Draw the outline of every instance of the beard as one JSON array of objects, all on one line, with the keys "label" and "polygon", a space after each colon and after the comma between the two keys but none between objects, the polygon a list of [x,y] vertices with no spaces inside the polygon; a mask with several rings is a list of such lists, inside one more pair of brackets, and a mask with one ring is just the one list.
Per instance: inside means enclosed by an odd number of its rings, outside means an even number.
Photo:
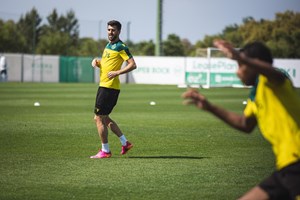
[{"label": "beard", "polygon": [[108,35],[108,40],[112,42],[114,42],[117,38],[117,36],[115,35]]}]

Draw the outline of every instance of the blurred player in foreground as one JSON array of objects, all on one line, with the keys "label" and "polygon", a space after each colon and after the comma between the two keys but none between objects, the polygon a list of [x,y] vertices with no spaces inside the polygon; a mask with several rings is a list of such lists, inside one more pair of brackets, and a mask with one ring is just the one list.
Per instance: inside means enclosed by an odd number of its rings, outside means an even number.
[{"label": "blurred player in foreground", "polygon": [[255,42],[247,45],[238,52],[228,43],[222,40],[216,40],[214,43],[216,47],[223,51],[227,57],[237,61],[239,66],[237,71],[237,75],[244,84],[248,86],[253,86],[248,99],[243,115],[237,114],[212,104],[201,94],[194,90],[189,90],[181,95],[186,99],[184,103],[189,104],[193,104],[198,108],[205,110],[213,114],[234,128],[244,132],[249,133],[258,125],[263,136],[271,143],[276,159],[276,170],[272,175],[250,190],[240,198],[244,200],[287,199],[300,200],[300,98],[288,77],[277,69],[272,66],[273,59],[269,49],[261,43]]},{"label": "blurred player in foreground", "polygon": [[[120,40],[119,36],[121,32],[121,23],[117,21],[113,20],[108,22],[107,27],[107,31],[109,43],[107,44],[105,48],[101,59],[96,58],[91,62],[92,66],[100,68],[100,82],[96,98],[95,107],[95,114],[94,119],[96,123],[97,129],[102,143],[102,147],[96,155],[89,157],[92,158],[108,158],[112,155],[109,147],[108,140],[108,128],[110,128],[113,133],[118,136],[122,144],[121,155],[126,154],[128,150],[132,148],[133,146],[126,138],[116,123],[109,116],[117,102],[120,91],[120,84],[119,75],[124,74],[136,69],[136,63],[127,46]],[[126,66],[121,69],[122,65],[125,60],[126,62]]]}]

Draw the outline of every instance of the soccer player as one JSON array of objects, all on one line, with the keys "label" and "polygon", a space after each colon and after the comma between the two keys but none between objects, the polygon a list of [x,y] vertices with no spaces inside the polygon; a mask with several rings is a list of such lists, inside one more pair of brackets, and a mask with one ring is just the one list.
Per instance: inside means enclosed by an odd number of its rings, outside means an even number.
[{"label": "soccer player", "polygon": [[209,102],[206,97],[195,90],[189,90],[181,95],[186,99],[184,103],[195,105],[198,108],[208,111],[231,126],[248,134],[258,125],[263,136],[271,143],[274,154],[276,158],[276,169],[274,173],[241,197],[242,200],[285,199],[300,200],[300,100],[299,96],[293,87],[292,83],[286,74],[277,69],[272,66],[273,59],[269,49],[261,43],[255,42],[249,44],[239,51],[236,51],[228,42],[221,40],[215,40],[214,45],[224,52],[226,56],[237,61],[238,65],[237,75],[244,84],[252,87],[245,109],[242,115],[226,110]]},{"label": "soccer player", "polygon": [[[94,112],[95,114],[94,118],[99,135],[102,143],[102,147],[96,155],[89,157],[92,158],[108,158],[112,155],[109,147],[108,140],[108,128],[110,128],[113,133],[118,136],[121,142],[122,146],[121,155],[126,154],[133,146],[126,138],[115,121],[112,120],[109,116],[117,102],[120,91],[120,84],[119,75],[127,73],[137,68],[135,61],[128,48],[120,39],[119,37],[121,30],[121,23],[117,21],[113,20],[107,23],[107,31],[109,43],[107,44],[105,48],[101,59],[96,58],[92,60],[91,66],[100,68],[100,82],[98,90],[96,97],[95,108]],[[124,61],[126,61],[126,66],[122,68],[121,67]]]},{"label": "soccer player", "polygon": [[4,55],[0,55],[0,82],[8,81],[7,80],[7,66],[6,59]]}]

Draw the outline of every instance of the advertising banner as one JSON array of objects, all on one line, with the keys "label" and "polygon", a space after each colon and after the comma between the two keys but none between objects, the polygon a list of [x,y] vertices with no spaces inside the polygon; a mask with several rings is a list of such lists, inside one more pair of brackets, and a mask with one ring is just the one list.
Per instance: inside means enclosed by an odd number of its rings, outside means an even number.
[{"label": "advertising banner", "polygon": [[[166,57],[144,56],[134,56],[138,68],[128,74],[121,75],[120,79],[122,83],[153,84],[190,85],[196,85],[205,87],[222,87],[243,86],[236,74],[238,67],[237,62],[227,58],[187,57]],[[34,82],[99,82],[99,69],[92,69],[91,64],[92,57],[69,57],[42,55],[16,54],[5,54],[7,62],[7,81]],[[295,87],[300,88],[300,59],[274,59],[274,66],[286,72],[290,77]]]},{"label": "advertising banner", "polygon": [[298,59],[275,59],[274,62],[274,66],[278,67],[279,69],[283,70],[288,73],[288,74],[292,81],[295,87],[300,88],[300,60]]},{"label": "advertising banner", "polygon": [[185,58],[181,57],[149,57],[134,57],[137,64],[138,68],[131,73],[132,77],[130,77],[129,82],[139,83],[146,84],[184,84],[185,80],[184,76],[185,62]]},{"label": "advertising banner", "polygon": [[237,63],[235,61],[225,58],[187,58],[186,63],[185,80],[187,85],[196,85],[194,84],[204,85],[210,87],[220,87],[237,85],[241,85],[240,81],[236,74],[236,71],[238,67]]}]

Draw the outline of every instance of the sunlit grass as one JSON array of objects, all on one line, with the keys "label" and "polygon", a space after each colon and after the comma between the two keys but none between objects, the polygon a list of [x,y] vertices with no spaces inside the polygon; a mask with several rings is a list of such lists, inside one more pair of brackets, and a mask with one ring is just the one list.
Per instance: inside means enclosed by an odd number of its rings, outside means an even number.
[{"label": "sunlit grass", "polygon": [[[92,160],[88,157],[95,154],[100,146],[100,142],[93,119],[93,110],[97,84],[51,84],[23,83],[0,83],[0,199],[162,199],[235,199],[252,187],[269,174],[273,170],[274,160],[269,144],[264,140],[257,129],[250,135],[240,134],[209,114],[188,106],[183,106],[180,96],[184,89],[180,89],[175,86],[147,85],[123,85],[118,104],[111,116],[120,126],[128,139],[134,144],[134,148],[125,156],[119,155],[121,149],[120,142],[113,134],[109,135],[110,146],[113,154],[112,158],[103,160]],[[249,89],[216,88],[202,91],[213,102],[237,112],[241,113],[244,107],[242,103],[248,95]],[[40,102],[41,107],[33,107],[34,102]],[[156,106],[150,106],[149,101],[156,101]]]}]

